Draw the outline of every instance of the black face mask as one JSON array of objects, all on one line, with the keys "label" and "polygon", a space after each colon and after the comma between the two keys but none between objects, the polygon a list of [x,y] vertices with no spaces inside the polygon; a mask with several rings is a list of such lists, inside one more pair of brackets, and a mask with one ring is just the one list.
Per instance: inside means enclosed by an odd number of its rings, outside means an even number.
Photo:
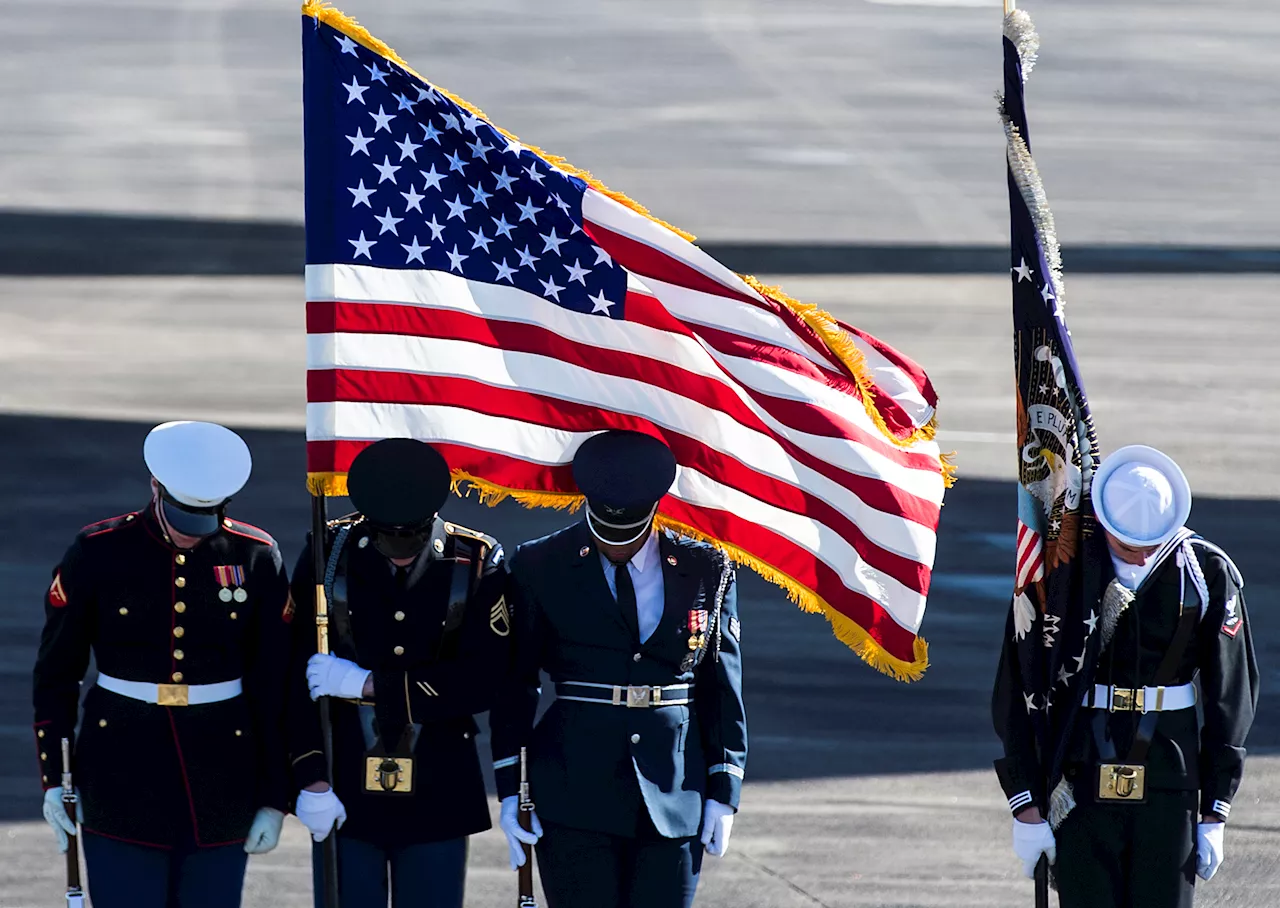
[{"label": "black face mask", "polygon": [[165,520],[173,531],[187,536],[198,537],[206,537],[217,532],[221,519],[222,506],[212,509],[194,509],[184,506],[165,497],[161,497],[161,509]]},{"label": "black face mask", "polygon": [[426,547],[432,533],[432,524],[428,523],[425,527],[412,529],[400,528],[372,527],[371,541],[376,550],[389,559],[405,559],[417,557]]}]

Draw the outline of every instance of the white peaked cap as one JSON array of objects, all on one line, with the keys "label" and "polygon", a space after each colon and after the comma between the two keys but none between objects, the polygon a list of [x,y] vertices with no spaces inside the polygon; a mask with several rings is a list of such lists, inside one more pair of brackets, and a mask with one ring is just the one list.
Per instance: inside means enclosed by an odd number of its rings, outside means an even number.
[{"label": "white peaked cap", "polygon": [[215,507],[242,489],[251,474],[252,461],[248,447],[240,436],[223,426],[207,422],[179,421],[162,424],[152,429],[146,437],[143,450],[144,460],[152,475],[178,503],[199,508]]},{"label": "white peaked cap", "polygon": [[1118,449],[1103,461],[1093,481],[1093,499],[1097,518],[1107,530],[1125,544],[1138,547],[1157,546],[1167,541],[1184,525],[1190,514],[1192,499],[1190,486],[1178,465],[1166,455],[1150,446],[1134,445]]}]

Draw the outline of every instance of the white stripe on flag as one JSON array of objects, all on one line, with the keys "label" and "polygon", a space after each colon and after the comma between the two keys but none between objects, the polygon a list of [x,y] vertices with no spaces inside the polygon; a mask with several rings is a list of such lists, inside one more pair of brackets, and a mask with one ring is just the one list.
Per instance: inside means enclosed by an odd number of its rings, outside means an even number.
[{"label": "white stripe on flag", "polygon": [[[313,441],[341,439],[361,440],[391,437],[412,437],[427,441],[446,441],[546,465],[569,463],[580,442],[592,434],[554,429],[458,407],[335,402],[307,404],[307,437]],[[691,469],[681,467],[670,494],[693,505],[726,511],[781,535],[828,565],[849,589],[859,592],[878,603],[897,623],[914,633],[918,629],[926,598],[909,589],[894,578],[868,565],[842,536],[813,519],[769,505]],[[921,542],[920,555],[932,561],[933,540],[931,535]]]}]

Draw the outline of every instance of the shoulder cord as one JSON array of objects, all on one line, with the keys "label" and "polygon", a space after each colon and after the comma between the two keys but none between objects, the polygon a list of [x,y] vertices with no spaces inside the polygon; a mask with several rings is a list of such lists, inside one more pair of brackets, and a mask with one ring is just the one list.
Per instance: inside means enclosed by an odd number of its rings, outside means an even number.
[{"label": "shoulder cord", "polygon": [[720,618],[724,598],[729,583],[734,575],[733,565],[728,556],[722,553],[723,561],[722,570],[714,602],[712,621],[715,628],[715,660],[719,662],[722,634]]}]

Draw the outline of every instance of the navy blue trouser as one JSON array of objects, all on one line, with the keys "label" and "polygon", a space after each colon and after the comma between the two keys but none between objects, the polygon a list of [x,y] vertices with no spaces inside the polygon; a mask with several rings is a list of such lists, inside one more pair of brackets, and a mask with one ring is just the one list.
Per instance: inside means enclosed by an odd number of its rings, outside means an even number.
[{"label": "navy blue trouser", "polygon": [[84,831],[82,838],[90,900],[95,908],[240,908],[247,856],[241,843],[204,849],[190,848],[164,849],[120,841]]},{"label": "navy blue trouser", "polygon": [[551,908],[691,908],[697,887],[703,855],[703,846],[698,838],[669,839],[660,836],[644,814],[640,835],[624,837],[573,828],[542,820],[544,833],[536,846],[539,871],[547,904]]},{"label": "navy blue trouser", "polygon": [[[342,908],[387,908],[389,896],[393,908],[463,908],[468,845],[466,838],[385,848],[380,845],[338,834],[339,893]],[[313,880],[316,908],[323,908],[322,845],[313,842]]]}]

